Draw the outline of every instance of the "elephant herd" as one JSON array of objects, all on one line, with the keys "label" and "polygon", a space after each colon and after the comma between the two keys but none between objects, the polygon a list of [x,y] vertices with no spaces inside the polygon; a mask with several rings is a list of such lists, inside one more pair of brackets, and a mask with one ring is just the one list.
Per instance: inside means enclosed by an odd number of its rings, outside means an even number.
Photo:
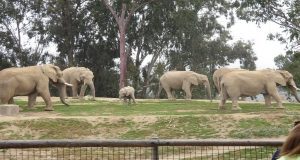
[{"label": "elephant herd", "polygon": [[[67,94],[67,86],[72,87],[72,97],[82,99],[88,85],[92,95],[92,100],[95,100],[95,89],[93,81],[94,76],[92,71],[84,67],[71,67],[62,71],[59,67],[51,64],[44,64],[44,65],[24,67],[20,68],[8,68],[0,71],[0,100],[2,104],[8,104],[13,103],[13,96],[28,96],[28,107],[32,108],[36,100],[36,96],[41,96],[46,104],[45,110],[49,112],[53,110],[49,88],[49,83],[53,84],[58,89],[61,102],[68,105],[65,101]],[[220,96],[219,109],[225,109],[224,105],[229,97],[232,101],[232,109],[236,110],[240,109],[238,103],[239,97],[255,96],[259,94],[263,94],[267,106],[271,105],[271,97],[276,101],[279,108],[283,108],[281,99],[277,90],[277,86],[287,86],[297,101],[300,102],[297,92],[298,89],[293,79],[293,75],[287,71],[283,70],[279,70],[267,69],[252,71],[242,69],[220,68],[213,73],[213,81]],[[193,86],[204,85],[207,91],[208,98],[212,101],[210,83],[207,76],[191,71],[168,71],[161,76],[159,80],[159,89],[157,95],[158,98],[163,88],[165,90],[169,99],[175,99],[173,95],[173,91],[179,89],[184,90],[186,99],[191,99]],[[119,92],[119,98],[124,100],[128,99],[133,101],[135,104],[134,88],[129,86],[122,88]],[[80,88],[81,86],[79,94],[78,93],[79,86]]]},{"label": "elephant herd", "polygon": [[13,96],[28,96],[28,107],[32,108],[35,102],[38,95],[42,97],[46,104],[45,111],[52,111],[53,109],[49,88],[49,83],[53,84],[59,91],[59,94],[61,102],[68,105],[65,101],[67,95],[66,91],[68,86],[72,87],[72,98],[78,98],[77,90],[80,85],[81,87],[79,98],[82,99],[86,89],[87,85],[90,87],[92,94],[94,100],[95,98],[95,89],[93,81],[94,74],[89,69],[82,67],[74,67],[68,68],[62,71],[59,67],[51,64],[44,64],[44,65],[24,67],[20,68],[10,68],[4,69],[0,71],[0,100],[2,104],[9,104],[13,103]]},{"label": "elephant herd", "polygon": [[[277,103],[278,108],[283,108],[281,99],[277,90],[277,85],[283,86],[287,86],[297,101],[300,102],[297,92],[298,89],[293,79],[293,75],[287,71],[283,70],[263,69],[261,70],[251,71],[243,69],[221,68],[216,70],[213,74],[213,81],[220,96],[219,109],[225,109],[224,107],[226,100],[230,98],[232,101],[232,110],[239,110],[240,108],[238,102],[239,97],[255,96],[259,94],[263,94],[265,101],[265,105],[270,106],[271,104],[271,98],[273,98]],[[163,87],[166,92],[169,99],[174,99],[172,94],[172,90],[178,89],[182,89],[186,94],[186,99],[191,99],[191,94],[192,86],[203,84],[206,88],[211,101],[211,97],[210,84],[206,75],[199,74],[191,71],[169,71],[162,75],[160,79],[160,84],[158,93],[158,97]]]}]

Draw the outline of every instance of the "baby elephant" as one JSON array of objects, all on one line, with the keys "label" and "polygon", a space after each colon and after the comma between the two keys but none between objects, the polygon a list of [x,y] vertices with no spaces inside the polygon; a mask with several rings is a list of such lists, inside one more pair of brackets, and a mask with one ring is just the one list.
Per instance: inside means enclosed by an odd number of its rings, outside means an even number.
[{"label": "baby elephant", "polygon": [[125,103],[127,100],[128,99],[129,99],[129,103],[131,103],[131,98],[135,104],[136,103],[134,93],[135,91],[133,87],[129,86],[125,87],[124,87],[120,89],[119,94],[119,99],[123,99]]}]

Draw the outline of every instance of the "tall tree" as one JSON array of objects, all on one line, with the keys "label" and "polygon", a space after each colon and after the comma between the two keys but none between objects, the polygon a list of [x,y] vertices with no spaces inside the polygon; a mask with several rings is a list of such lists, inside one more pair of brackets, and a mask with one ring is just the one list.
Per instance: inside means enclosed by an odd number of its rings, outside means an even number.
[{"label": "tall tree", "polygon": [[[145,4],[146,4],[154,0],[148,0],[135,2],[134,0],[132,1],[123,1],[115,2],[114,4],[109,2],[108,0],[101,0],[110,11],[114,18],[117,23],[119,34],[119,41],[120,61],[120,75],[119,88],[120,88],[124,87],[126,82],[127,62],[127,55],[125,46],[126,44],[126,33],[130,20],[132,16],[135,12],[138,9],[145,6]],[[114,9],[113,7],[115,4],[116,8]]]},{"label": "tall tree", "polygon": [[60,53],[59,60],[60,65],[67,64],[67,66],[75,66],[75,57],[78,50],[79,50],[78,45],[80,38],[79,28],[84,21],[85,15],[88,11],[86,9],[87,3],[83,0],[46,0],[44,6],[46,10],[45,15],[49,18],[47,19],[48,35],[48,39],[56,44],[57,44],[57,51]]},{"label": "tall tree", "polygon": [[280,25],[289,36],[287,37],[281,33],[271,34],[269,38],[274,39],[272,38],[277,38],[281,41],[285,43],[289,41],[293,42],[291,46],[292,49],[299,50],[300,46],[300,22],[299,24],[300,18],[300,0],[241,0],[234,3],[239,7],[237,11],[237,15],[238,17],[247,21],[253,21],[259,23],[264,23],[270,21]]},{"label": "tall tree", "polygon": [[0,38],[0,48],[3,54],[10,59],[7,60],[14,66],[22,66],[33,65],[37,63],[40,59],[43,53],[45,53],[44,47],[46,46],[45,36],[45,32],[39,32],[42,34],[37,34],[37,30],[43,30],[43,23],[36,23],[38,18],[40,15],[39,13],[34,11],[34,8],[39,8],[39,1],[19,0],[0,0]]}]

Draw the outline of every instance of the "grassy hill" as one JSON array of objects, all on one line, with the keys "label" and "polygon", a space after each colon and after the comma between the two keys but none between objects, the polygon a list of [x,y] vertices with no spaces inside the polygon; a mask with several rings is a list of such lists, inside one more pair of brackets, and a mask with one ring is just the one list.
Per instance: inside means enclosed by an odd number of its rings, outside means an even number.
[{"label": "grassy hill", "polygon": [[183,100],[170,101],[166,100],[138,100],[138,104],[134,105],[128,105],[118,101],[117,99],[103,99],[95,101],[71,101],[69,107],[65,106],[58,102],[54,103],[55,112],[43,112],[44,102],[38,102],[35,109],[30,110],[25,107],[28,102],[21,100],[16,100],[22,109],[18,116],[14,117],[4,117],[0,118],[0,139],[35,139],[88,138],[111,139],[148,139],[154,137],[158,137],[164,139],[179,139],[222,138],[233,138],[237,139],[250,138],[284,138],[292,126],[292,121],[300,119],[300,104],[284,103],[285,109],[278,109],[275,107],[267,107],[260,103],[240,103],[242,110],[236,111],[232,111],[230,102],[226,105],[227,110],[218,110],[218,101],[211,102],[198,100],[187,101]]}]

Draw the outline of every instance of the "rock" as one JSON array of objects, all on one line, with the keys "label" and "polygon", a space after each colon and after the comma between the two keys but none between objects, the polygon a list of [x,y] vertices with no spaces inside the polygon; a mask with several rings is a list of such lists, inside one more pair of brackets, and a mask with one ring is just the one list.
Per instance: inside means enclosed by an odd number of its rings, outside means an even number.
[{"label": "rock", "polygon": [[19,111],[19,106],[14,104],[0,104],[0,115],[9,116],[13,116],[18,115]]}]

